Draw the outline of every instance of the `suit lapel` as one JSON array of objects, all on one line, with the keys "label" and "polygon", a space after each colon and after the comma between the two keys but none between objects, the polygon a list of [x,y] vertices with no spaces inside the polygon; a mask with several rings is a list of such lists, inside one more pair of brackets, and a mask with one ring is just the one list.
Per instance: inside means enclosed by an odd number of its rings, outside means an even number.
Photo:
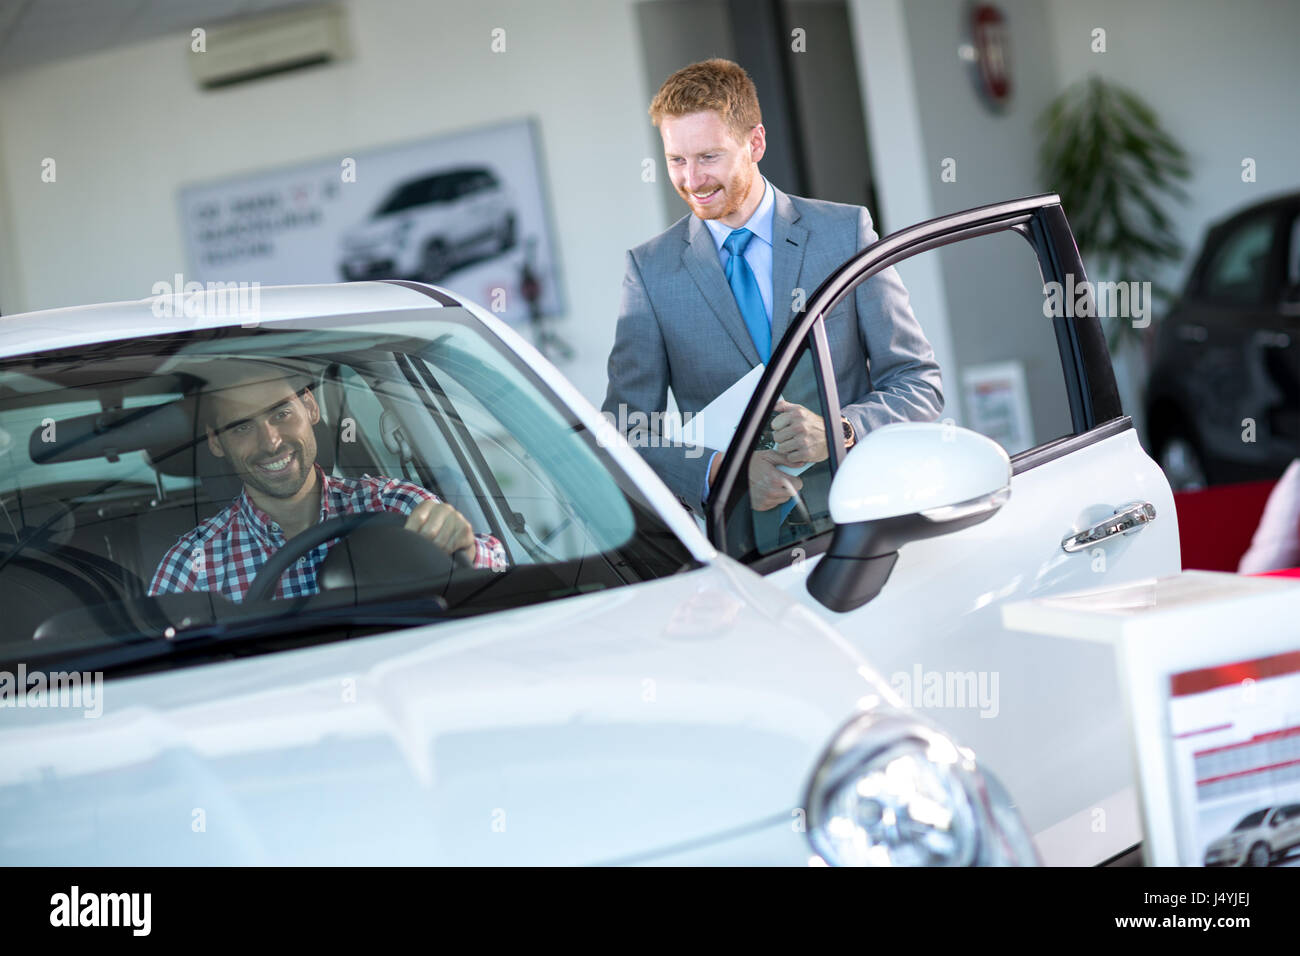
[{"label": "suit lapel", "polygon": [[[793,314],[793,291],[798,283],[808,237],[808,230],[796,224],[800,216],[787,195],[773,186],[775,199],[773,223],[773,310],[772,344],[774,350],[789,327]],[[803,298],[805,303],[814,290],[805,288]]]},{"label": "suit lapel", "polygon": [[735,343],[751,366],[760,365],[760,358],[718,261],[718,252],[709,230],[697,217],[691,216],[689,221],[688,244],[683,251],[683,263],[699,290],[725,330]]}]

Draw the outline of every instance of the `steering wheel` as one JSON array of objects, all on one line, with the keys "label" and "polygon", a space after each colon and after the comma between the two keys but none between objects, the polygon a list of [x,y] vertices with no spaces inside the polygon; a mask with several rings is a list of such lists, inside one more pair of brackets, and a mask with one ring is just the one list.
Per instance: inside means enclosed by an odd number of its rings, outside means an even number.
[{"label": "steering wheel", "polygon": [[253,580],[244,597],[244,602],[264,600],[272,594],[281,576],[291,565],[323,543],[336,538],[342,538],[365,526],[372,525],[391,525],[395,527],[404,527],[407,516],[396,512],[380,511],[345,515],[326,519],[288,540],[282,548],[272,555]]}]

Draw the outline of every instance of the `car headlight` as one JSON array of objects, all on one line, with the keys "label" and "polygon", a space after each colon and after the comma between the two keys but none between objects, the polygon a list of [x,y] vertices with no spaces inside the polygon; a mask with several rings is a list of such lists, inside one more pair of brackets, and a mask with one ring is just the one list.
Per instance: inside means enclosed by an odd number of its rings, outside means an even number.
[{"label": "car headlight", "polygon": [[809,840],[824,863],[842,866],[921,866],[1036,865],[1033,841],[999,783],[978,768],[973,755],[942,734],[905,714],[862,714],[840,730],[811,780],[806,803]]}]

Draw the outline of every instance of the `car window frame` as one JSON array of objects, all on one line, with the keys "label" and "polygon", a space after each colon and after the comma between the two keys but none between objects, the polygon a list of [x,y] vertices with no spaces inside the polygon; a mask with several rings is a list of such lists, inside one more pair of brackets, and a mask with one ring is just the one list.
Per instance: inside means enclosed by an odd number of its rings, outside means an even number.
[{"label": "car window frame", "polygon": [[[799,359],[804,343],[810,339],[819,396],[826,411],[825,422],[833,478],[847,452],[839,422],[841,408],[824,325],[826,316],[861,284],[886,269],[922,253],[968,239],[1009,231],[1019,234],[1032,246],[1043,282],[1066,283],[1066,275],[1073,275],[1076,287],[1088,277],[1058,195],[1049,193],[981,207],[932,219],[898,231],[867,246],[831,272],[795,316],[773,353],[729,445],[705,506],[705,529],[712,545],[727,554],[727,514],[745,492],[740,473],[761,430],[765,415]],[[1020,452],[1011,458],[1014,476],[1132,428],[1131,417],[1124,415],[1104,333],[1094,308],[1090,317],[1056,315],[1053,322],[1070,411],[1072,433]],[[833,526],[789,543],[771,554],[746,554],[736,558],[762,574],[788,567],[796,550],[805,558],[826,551]]]}]

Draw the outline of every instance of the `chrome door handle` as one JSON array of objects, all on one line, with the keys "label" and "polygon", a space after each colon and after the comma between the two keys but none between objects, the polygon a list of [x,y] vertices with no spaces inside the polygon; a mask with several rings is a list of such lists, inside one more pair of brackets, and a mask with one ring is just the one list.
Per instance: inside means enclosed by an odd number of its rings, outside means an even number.
[{"label": "chrome door handle", "polygon": [[1084,550],[1092,545],[1118,534],[1131,534],[1140,530],[1155,519],[1156,513],[1154,506],[1148,502],[1135,501],[1126,504],[1115,510],[1114,515],[1078,533],[1072,532],[1063,538],[1061,545],[1066,552],[1072,553]]}]

